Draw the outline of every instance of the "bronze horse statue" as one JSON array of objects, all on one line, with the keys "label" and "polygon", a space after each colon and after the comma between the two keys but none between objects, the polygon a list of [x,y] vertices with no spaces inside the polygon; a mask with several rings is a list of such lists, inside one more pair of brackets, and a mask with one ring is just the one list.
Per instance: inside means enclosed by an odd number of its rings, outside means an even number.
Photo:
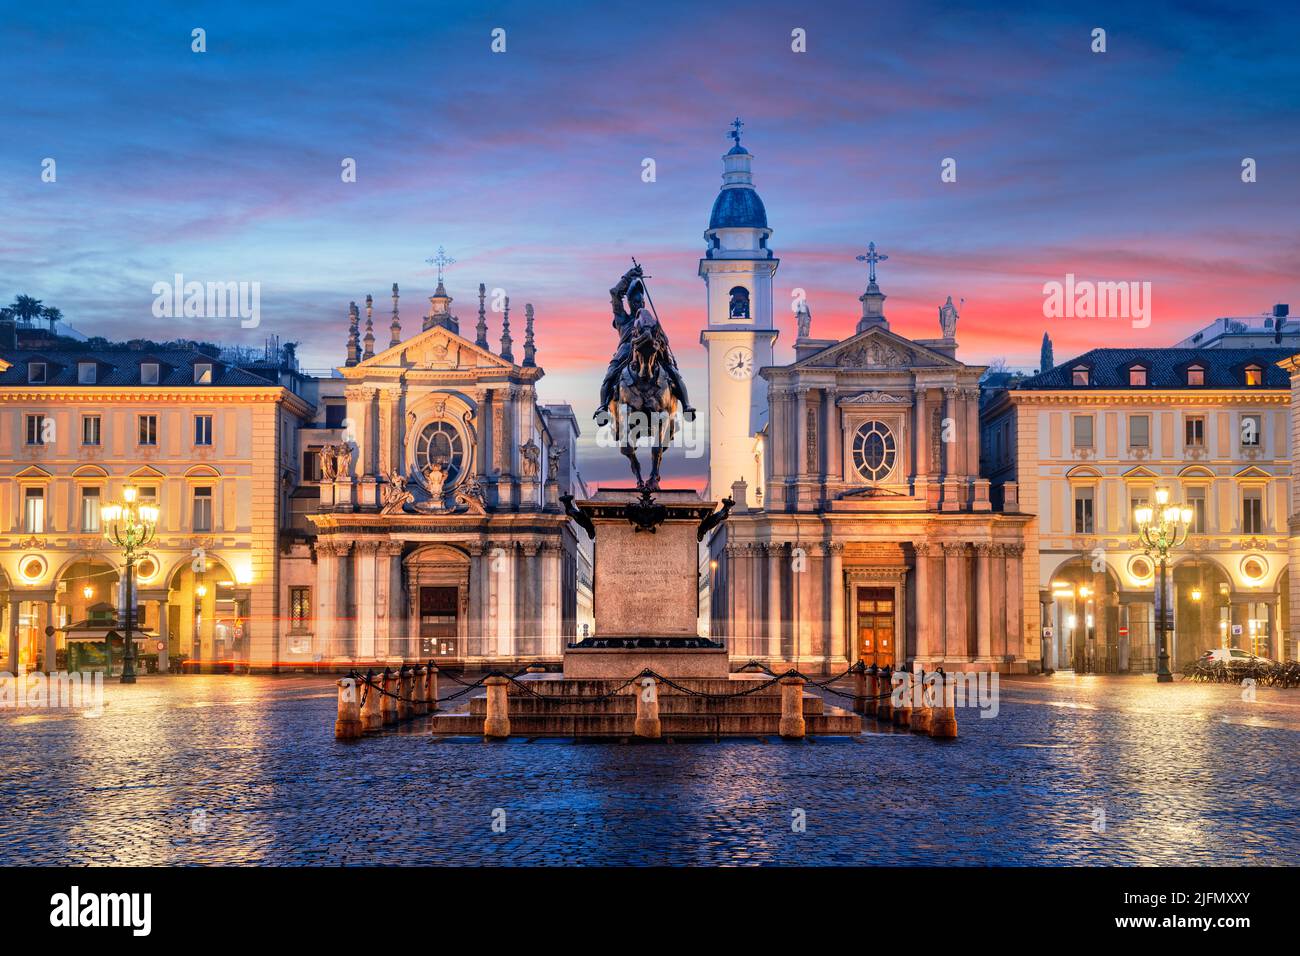
[{"label": "bronze horse statue", "polygon": [[[649,309],[640,308],[631,330],[631,352],[607,407],[621,451],[629,459],[639,492],[659,491],[661,461],[665,450],[676,436],[679,401],[667,367],[673,360],[667,339],[657,318]],[[644,438],[649,438],[651,453],[651,469],[648,479],[644,478],[636,451],[637,443]]]}]

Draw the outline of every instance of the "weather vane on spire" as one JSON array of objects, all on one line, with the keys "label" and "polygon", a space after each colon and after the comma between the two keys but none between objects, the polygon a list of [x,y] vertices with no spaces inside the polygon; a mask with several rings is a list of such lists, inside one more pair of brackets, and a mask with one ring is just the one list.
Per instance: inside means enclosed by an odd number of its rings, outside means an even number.
[{"label": "weather vane on spire", "polygon": [[740,147],[740,136],[744,123],[737,117],[730,126],[730,131],[728,134],[734,141],[736,146]]},{"label": "weather vane on spire", "polygon": [[443,283],[445,267],[456,263],[457,260],[447,255],[444,248],[440,245],[435,256],[425,260],[428,264],[436,266],[439,284]]},{"label": "weather vane on spire", "polygon": [[869,263],[869,283],[875,283],[876,279],[876,274],[875,267],[878,262],[886,261],[890,256],[877,253],[874,241],[871,241],[868,247],[868,253],[864,255],[859,255],[855,258],[859,261],[863,261]]}]

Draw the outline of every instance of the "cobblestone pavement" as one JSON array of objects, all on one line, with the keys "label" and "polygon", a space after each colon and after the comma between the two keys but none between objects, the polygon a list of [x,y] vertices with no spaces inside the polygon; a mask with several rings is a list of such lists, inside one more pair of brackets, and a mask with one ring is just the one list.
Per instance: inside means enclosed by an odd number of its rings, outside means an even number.
[{"label": "cobblestone pavement", "polygon": [[[134,688],[109,683],[101,717],[72,712],[0,712],[0,863],[13,864],[999,864],[1293,864],[1299,847],[1300,691],[1260,689],[1256,703],[1244,702],[1236,687],[1061,676],[1001,681],[1001,714],[992,720],[961,711],[961,739],[947,743],[889,729],[856,737],[787,743],[775,739],[621,745],[542,740],[488,744],[476,739],[434,739],[419,726],[346,745],[332,740],[335,699],[331,677],[144,677]],[[806,833],[791,830],[796,809],[806,816]],[[504,812],[505,832],[493,832],[494,810]]]}]

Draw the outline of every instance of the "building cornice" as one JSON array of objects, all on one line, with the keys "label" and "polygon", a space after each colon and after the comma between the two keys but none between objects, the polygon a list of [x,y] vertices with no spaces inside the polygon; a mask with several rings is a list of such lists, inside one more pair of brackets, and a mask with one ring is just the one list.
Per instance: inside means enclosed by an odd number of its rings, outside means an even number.
[{"label": "building cornice", "polygon": [[[1140,391],[1136,390],[1085,390],[1081,389],[1051,390],[1009,390],[1005,393],[1008,400],[1015,405],[1147,405],[1209,406],[1234,405],[1289,404],[1291,396],[1290,389],[1213,389]],[[990,406],[989,411],[997,406]]]},{"label": "building cornice", "polygon": [[237,403],[282,403],[304,416],[312,414],[314,406],[287,389],[278,386],[258,387],[209,387],[155,388],[136,386],[65,386],[51,387],[12,386],[0,388],[0,402],[90,402],[190,404]]}]

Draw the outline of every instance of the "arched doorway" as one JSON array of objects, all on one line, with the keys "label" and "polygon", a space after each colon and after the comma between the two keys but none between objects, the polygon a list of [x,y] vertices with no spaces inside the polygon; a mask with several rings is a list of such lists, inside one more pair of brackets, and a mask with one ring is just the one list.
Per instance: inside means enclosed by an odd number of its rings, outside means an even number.
[{"label": "arched doorway", "polygon": [[[107,669],[109,665],[109,650],[103,636],[103,628],[115,626],[122,618],[120,611],[122,600],[121,576],[117,567],[102,555],[89,554],[71,561],[62,568],[56,578],[56,638],[57,644],[56,665],[74,671]],[[125,649],[124,644],[115,642],[112,665],[120,668]],[[136,622],[144,626],[137,613]]]},{"label": "arched doorway", "polygon": [[1197,557],[1181,560],[1173,569],[1174,637],[1170,647],[1171,669],[1179,671],[1210,649],[1230,646],[1232,621],[1231,600],[1232,587],[1229,577],[1215,561]]},{"label": "arched doorway", "polygon": [[238,588],[232,570],[219,558],[210,553],[185,559],[177,565],[167,579],[168,642],[170,655],[188,670],[229,668],[244,656],[247,615],[247,599]]},{"label": "arched doorway", "polygon": [[411,553],[404,561],[408,598],[409,618],[406,638],[394,634],[390,639],[390,655],[424,660],[431,659],[443,661],[460,660],[468,656],[484,656],[484,638],[478,635],[470,641],[468,614],[470,579],[470,558],[466,553],[451,545],[425,545]]},{"label": "arched doorway", "polygon": [[1053,574],[1050,583],[1051,604],[1048,609],[1052,638],[1045,642],[1046,656],[1045,666],[1058,670],[1072,670],[1078,673],[1118,673],[1124,664],[1125,648],[1122,638],[1126,635],[1121,621],[1120,582],[1110,567],[1084,555],[1066,560]]}]

